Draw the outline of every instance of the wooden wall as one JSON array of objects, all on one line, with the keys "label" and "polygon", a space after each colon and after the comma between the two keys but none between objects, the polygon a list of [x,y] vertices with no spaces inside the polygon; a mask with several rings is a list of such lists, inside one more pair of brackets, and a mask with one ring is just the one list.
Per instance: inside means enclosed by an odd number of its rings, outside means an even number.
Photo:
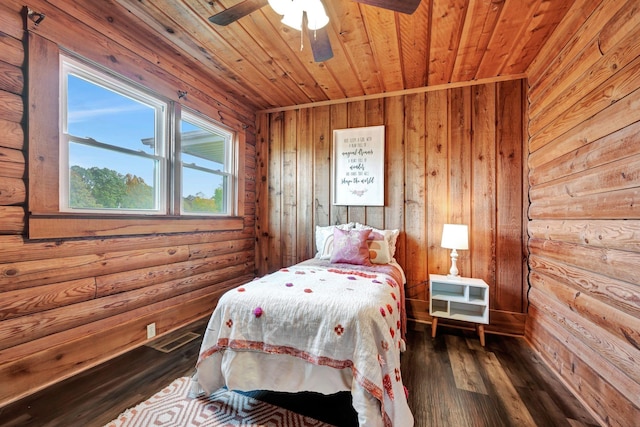
[{"label": "wooden wall", "polygon": [[[30,1],[28,6],[47,15],[39,29],[46,37],[98,62],[110,61],[137,77],[154,76],[146,81],[154,90],[153,81],[179,83],[189,88],[190,106],[214,105],[214,116],[235,129],[246,123],[245,171],[244,217],[238,230],[171,234],[161,232],[133,237],[27,240],[27,143],[24,135],[27,125],[25,36],[22,15],[23,1],[5,0],[0,7],[0,406],[146,342],[146,325],[155,321],[159,336],[211,313],[222,291],[254,276],[255,212],[255,115],[231,104],[215,89],[198,82],[203,80],[186,60],[156,41],[145,40],[141,32],[136,40],[130,39],[130,29],[138,26],[126,11],[109,2],[92,2],[91,12],[72,1]],[[105,46],[109,49],[110,56],[100,56]],[[132,58],[137,65],[127,68]]]},{"label": "wooden wall", "polygon": [[[521,79],[470,86],[270,112],[259,113],[257,122],[258,194],[256,266],[261,274],[314,257],[314,226],[356,221],[376,227],[401,230],[396,257],[405,270],[411,318],[429,322],[427,297],[429,273],[448,273],[450,266],[449,250],[440,248],[442,225],[447,222],[464,223],[470,225],[470,251],[460,251],[458,265],[462,275],[483,278],[490,286],[491,325],[488,330],[523,334],[527,287],[525,278],[523,169],[525,82]],[[385,124],[386,201],[384,207],[333,206],[331,202],[331,170],[332,130],[337,129]]]},{"label": "wooden wall", "polygon": [[530,306],[525,336],[546,361],[605,425],[620,426],[638,425],[640,413],[640,6],[637,1],[583,0],[577,2],[530,68],[529,162],[530,205],[528,226],[530,257]]}]

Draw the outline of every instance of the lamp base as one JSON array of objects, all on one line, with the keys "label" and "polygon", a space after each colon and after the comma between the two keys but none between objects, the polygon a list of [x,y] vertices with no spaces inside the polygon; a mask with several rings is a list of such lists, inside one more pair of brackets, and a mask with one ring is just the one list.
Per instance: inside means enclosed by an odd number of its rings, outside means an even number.
[{"label": "lamp base", "polygon": [[449,271],[448,277],[456,278],[460,278],[459,273],[457,266],[457,261],[458,255],[456,249],[452,249],[451,254],[451,263],[450,273]]}]

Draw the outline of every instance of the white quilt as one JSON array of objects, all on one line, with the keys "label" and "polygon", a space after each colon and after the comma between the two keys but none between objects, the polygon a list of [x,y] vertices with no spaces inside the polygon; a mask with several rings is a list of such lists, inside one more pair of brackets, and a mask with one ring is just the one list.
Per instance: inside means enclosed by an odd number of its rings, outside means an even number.
[{"label": "white quilt", "polygon": [[379,425],[405,427],[413,426],[413,417],[408,406],[400,370],[400,350],[404,345],[403,337],[405,328],[403,278],[400,268],[391,264],[368,267],[345,264],[332,264],[324,260],[312,259],[255,280],[230,291],[222,296],[210,320],[203,341],[194,379],[203,391],[210,393],[227,384],[223,359],[226,352],[257,352],[269,355],[286,355],[317,366],[350,372],[352,399],[361,425],[371,425],[368,420],[379,419]]}]

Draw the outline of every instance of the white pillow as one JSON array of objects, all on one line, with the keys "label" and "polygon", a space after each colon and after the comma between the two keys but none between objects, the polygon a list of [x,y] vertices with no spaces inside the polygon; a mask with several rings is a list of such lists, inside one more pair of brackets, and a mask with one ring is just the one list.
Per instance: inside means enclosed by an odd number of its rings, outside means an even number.
[{"label": "white pillow", "polygon": [[316,253],[316,258],[325,259],[330,259],[333,251],[333,232],[334,228],[338,228],[347,231],[354,227],[354,222],[344,224],[325,226],[316,226],[316,231],[315,236],[317,255]]},{"label": "white pillow", "polygon": [[370,226],[362,224],[355,222],[355,230],[362,229],[370,229],[374,232],[376,232],[383,235],[389,247],[389,253],[391,258],[393,258],[395,254],[396,248],[396,244],[399,233],[399,229],[389,230],[380,230]]}]

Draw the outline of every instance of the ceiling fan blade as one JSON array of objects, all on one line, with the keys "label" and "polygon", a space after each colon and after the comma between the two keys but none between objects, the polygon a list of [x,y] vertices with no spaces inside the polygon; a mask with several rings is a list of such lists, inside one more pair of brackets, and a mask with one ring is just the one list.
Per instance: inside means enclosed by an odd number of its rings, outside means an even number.
[{"label": "ceiling fan blade", "polygon": [[229,8],[210,17],[209,16],[209,21],[217,25],[225,26],[259,9],[268,4],[268,0],[245,0]]},{"label": "ceiling fan blade", "polygon": [[307,28],[307,32],[315,62],[323,62],[328,60],[333,57],[333,53],[330,42],[328,34],[325,27],[315,30],[311,30]]},{"label": "ceiling fan blade", "polygon": [[412,14],[416,10],[419,5],[421,0],[355,0],[356,2],[378,7],[390,10],[407,14]]}]

